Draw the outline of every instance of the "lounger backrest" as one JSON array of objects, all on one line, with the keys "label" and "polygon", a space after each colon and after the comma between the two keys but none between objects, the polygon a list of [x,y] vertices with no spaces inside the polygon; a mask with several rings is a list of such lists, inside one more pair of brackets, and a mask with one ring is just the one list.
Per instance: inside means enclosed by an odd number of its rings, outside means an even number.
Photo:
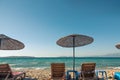
[{"label": "lounger backrest", "polygon": [[81,68],[82,76],[86,77],[87,78],[96,76],[95,75],[95,69],[96,63],[83,63]]},{"label": "lounger backrest", "polygon": [[65,72],[65,64],[63,63],[52,63],[51,66],[51,77],[54,78],[62,78],[64,76]]},{"label": "lounger backrest", "polygon": [[12,77],[13,76],[12,73],[10,66],[7,64],[0,64],[0,77],[3,78],[5,78],[8,74],[9,76],[7,77]]}]

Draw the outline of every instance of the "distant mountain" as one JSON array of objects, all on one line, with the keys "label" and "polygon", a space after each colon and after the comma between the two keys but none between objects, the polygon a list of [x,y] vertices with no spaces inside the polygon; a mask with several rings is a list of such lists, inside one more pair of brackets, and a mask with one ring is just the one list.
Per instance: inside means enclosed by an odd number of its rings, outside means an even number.
[{"label": "distant mountain", "polygon": [[100,56],[101,57],[120,57],[120,53],[110,53],[112,54],[108,54]]},{"label": "distant mountain", "polygon": [[[74,58],[71,56],[66,56],[54,57],[40,57],[28,56],[8,56],[6,57],[0,57],[1,58]],[[120,53],[112,53],[110,54],[103,55],[95,56],[86,56],[80,58],[92,57],[120,57]],[[75,57],[77,58],[77,56]],[[81,57],[78,57],[79,58]]]},{"label": "distant mountain", "polygon": [[4,58],[36,58],[33,56],[8,56],[6,57],[1,57]]}]

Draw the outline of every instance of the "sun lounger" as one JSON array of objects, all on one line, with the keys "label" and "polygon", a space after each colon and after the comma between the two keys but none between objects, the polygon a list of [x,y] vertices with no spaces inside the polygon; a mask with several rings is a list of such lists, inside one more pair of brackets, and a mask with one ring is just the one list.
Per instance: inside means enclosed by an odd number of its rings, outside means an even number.
[{"label": "sun lounger", "polygon": [[[107,73],[105,70],[97,70],[95,71],[98,78],[100,79],[98,80],[108,80]],[[98,77],[100,74],[102,76]]]},{"label": "sun lounger", "polygon": [[114,80],[115,79],[120,80],[120,72],[114,72],[113,79]]},{"label": "sun lounger", "polygon": [[13,72],[10,67],[9,64],[0,64],[0,80],[4,79],[5,80],[17,80],[15,79],[20,78],[21,79],[25,77],[25,72]]},{"label": "sun lounger", "polygon": [[52,80],[50,79],[55,80],[65,80],[65,64],[63,63],[52,63],[51,66],[51,78],[48,80]]},{"label": "sun lounger", "polygon": [[81,67],[80,78],[80,80],[98,80],[97,76],[96,78],[95,69],[96,63],[83,63]]},{"label": "sun lounger", "polygon": [[[67,70],[66,78],[67,77],[66,79],[69,80],[74,80],[72,79],[77,80],[78,80],[79,76],[80,73],[78,71],[74,70]],[[71,77],[71,74],[69,73],[74,73],[72,74],[75,76]]]}]

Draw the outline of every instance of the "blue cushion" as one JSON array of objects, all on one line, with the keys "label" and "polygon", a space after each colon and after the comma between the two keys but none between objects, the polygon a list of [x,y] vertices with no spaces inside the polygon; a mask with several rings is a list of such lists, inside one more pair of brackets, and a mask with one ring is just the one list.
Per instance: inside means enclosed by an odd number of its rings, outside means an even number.
[{"label": "blue cushion", "polygon": [[114,78],[118,80],[120,80],[120,72],[115,72],[114,74]]}]

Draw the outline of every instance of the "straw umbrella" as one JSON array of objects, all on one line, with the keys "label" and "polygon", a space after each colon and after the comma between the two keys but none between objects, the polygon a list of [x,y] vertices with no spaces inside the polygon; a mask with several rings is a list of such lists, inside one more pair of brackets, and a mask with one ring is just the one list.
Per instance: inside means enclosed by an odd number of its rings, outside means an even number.
[{"label": "straw umbrella", "polygon": [[114,46],[117,47],[115,48],[120,49],[120,43]]},{"label": "straw umbrella", "polygon": [[[73,35],[70,35],[60,38],[57,42],[58,45],[64,47],[71,48],[72,46],[73,50],[73,71],[75,71],[75,47],[83,46],[89,44],[93,42],[93,38],[85,35],[75,34],[71,34]],[[73,77],[74,77],[74,76],[73,75]]]},{"label": "straw umbrella", "polygon": [[3,34],[0,34],[0,50],[19,50],[24,48],[25,47],[23,43],[17,40],[11,38]]}]

